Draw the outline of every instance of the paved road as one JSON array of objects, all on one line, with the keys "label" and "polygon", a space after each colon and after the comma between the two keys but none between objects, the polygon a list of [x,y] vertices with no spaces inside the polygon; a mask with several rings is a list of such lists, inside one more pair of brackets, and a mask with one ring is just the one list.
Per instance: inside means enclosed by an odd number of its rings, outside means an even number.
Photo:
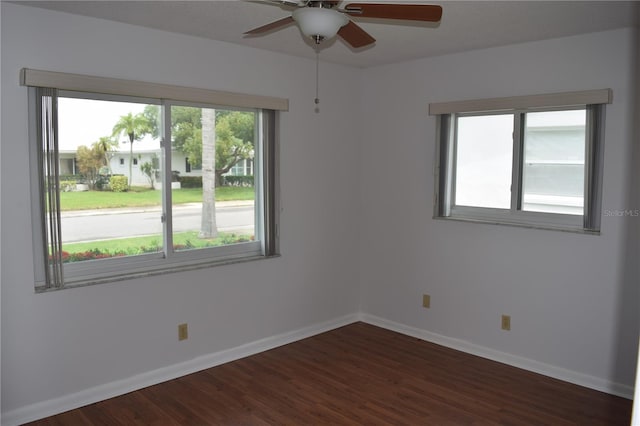
[{"label": "paved road", "polygon": [[[66,212],[62,214],[62,235],[63,243],[89,241],[156,234],[162,235],[161,211],[158,207],[151,209],[111,209],[88,211]],[[216,210],[216,218],[219,231],[238,232],[251,232],[254,225],[254,208],[253,203],[218,203]],[[196,203],[186,204],[173,207],[173,226],[174,232],[180,232],[200,229],[201,203]]]}]

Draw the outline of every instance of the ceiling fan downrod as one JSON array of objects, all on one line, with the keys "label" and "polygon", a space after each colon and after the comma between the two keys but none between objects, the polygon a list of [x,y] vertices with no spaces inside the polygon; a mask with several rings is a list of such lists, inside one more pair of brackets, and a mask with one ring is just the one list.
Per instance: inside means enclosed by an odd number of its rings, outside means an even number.
[{"label": "ceiling fan downrod", "polygon": [[314,102],[316,105],[316,112],[319,112],[317,105],[319,105],[320,100],[319,99],[319,52],[316,48],[316,96],[314,100]]}]

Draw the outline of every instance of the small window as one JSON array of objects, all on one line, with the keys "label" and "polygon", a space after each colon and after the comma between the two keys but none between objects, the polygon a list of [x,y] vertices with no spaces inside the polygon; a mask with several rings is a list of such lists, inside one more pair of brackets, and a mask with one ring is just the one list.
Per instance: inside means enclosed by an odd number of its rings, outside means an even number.
[{"label": "small window", "polygon": [[137,158],[133,158],[133,165],[136,166],[138,165],[138,160]]},{"label": "small window", "polygon": [[120,158],[119,160],[119,164],[122,165],[126,164],[125,163],[125,162],[124,158]]},{"label": "small window", "polygon": [[[598,233],[600,226],[601,173],[604,113],[604,107],[601,103],[560,107],[502,108],[492,111],[451,112],[439,114],[438,153],[435,217]],[[477,110],[482,101],[468,101],[475,103]]]}]

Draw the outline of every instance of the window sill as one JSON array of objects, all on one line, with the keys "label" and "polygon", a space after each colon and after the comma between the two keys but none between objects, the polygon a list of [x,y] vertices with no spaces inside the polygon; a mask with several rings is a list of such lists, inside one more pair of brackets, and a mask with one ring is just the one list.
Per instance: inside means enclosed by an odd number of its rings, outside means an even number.
[{"label": "window sill", "polygon": [[514,222],[498,220],[453,216],[433,216],[434,220],[450,221],[496,225],[523,228],[555,231],[579,234],[592,235],[600,235],[600,230],[591,230],[582,228],[548,224],[534,223]]},{"label": "window sill", "polygon": [[55,288],[35,287],[35,293],[45,293],[72,288],[83,287],[99,284],[123,281],[160,275],[163,275],[188,271],[215,267],[233,264],[250,262],[281,257],[280,253],[274,255],[266,256],[260,255],[211,261],[205,261],[194,263],[178,265],[172,265],[165,268],[157,268],[146,270],[140,270],[132,271],[116,275],[97,277],[71,279],[66,281],[64,287]]}]

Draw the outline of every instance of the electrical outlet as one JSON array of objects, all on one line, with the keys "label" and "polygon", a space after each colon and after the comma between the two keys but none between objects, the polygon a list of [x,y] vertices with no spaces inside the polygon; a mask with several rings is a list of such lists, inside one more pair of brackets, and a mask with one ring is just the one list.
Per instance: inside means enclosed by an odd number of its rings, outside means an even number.
[{"label": "electrical outlet", "polygon": [[430,308],[430,295],[426,294],[423,294],[422,305],[425,308]]},{"label": "electrical outlet", "polygon": [[188,339],[188,324],[186,323],[182,324],[179,324],[178,327],[178,335],[179,341],[185,340]]},{"label": "electrical outlet", "polygon": [[502,315],[501,320],[501,329],[503,330],[507,330],[507,331],[511,329],[511,319],[510,315]]}]

